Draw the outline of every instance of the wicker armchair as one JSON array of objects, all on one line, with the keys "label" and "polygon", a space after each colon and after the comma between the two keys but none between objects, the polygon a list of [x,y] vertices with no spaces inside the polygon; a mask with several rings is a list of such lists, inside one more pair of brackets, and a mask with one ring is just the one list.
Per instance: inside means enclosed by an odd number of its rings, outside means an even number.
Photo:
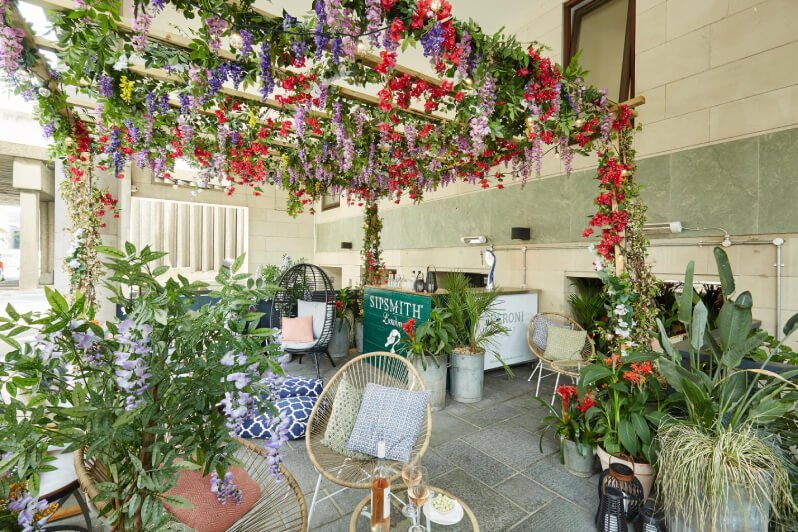
[{"label": "wicker armchair", "polygon": [[[231,527],[227,531],[248,532],[296,531],[301,532],[308,530],[308,514],[304,497],[295,479],[285,468],[281,466],[282,478],[275,478],[267,461],[268,455],[263,449],[243,439],[236,438],[241,447],[236,453],[236,457],[243,462],[244,468],[261,489],[260,497],[253,507]],[[107,480],[106,467],[101,463],[86,459],[82,449],[74,453],[74,464],[81,487],[90,499],[99,494],[95,484]],[[107,501],[93,503],[98,510],[102,510]]]},{"label": "wicker armchair", "polygon": [[[310,460],[319,473],[309,513],[308,524],[311,521],[316,504],[348,488],[357,489],[367,489],[371,487],[371,476],[377,463],[377,459],[359,460],[343,456],[321,444],[333,406],[339,385],[344,375],[357,386],[364,388],[369,383],[415,391],[426,389],[417,370],[404,357],[386,352],[373,352],[356,357],[343,366],[326,385],[309,418],[306,434],[306,445]],[[413,460],[420,460],[429,446],[432,422],[430,406],[428,404],[424,421],[413,449]],[[342,487],[334,493],[318,499],[322,477]],[[387,464],[397,471],[391,482],[397,481],[401,474],[402,463],[388,460]]]},{"label": "wicker armchair", "polygon": [[[570,376],[573,381],[575,378],[571,372],[565,370],[552,365],[552,361],[545,357],[545,349],[537,345],[533,340],[534,323],[541,317],[554,324],[567,327],[572,330],[580,331],[584,330],[578,323],[571,318],[563,314],[552,312],[546,312],[537,314],[531,319],[527,329],[527,340],[529,348],[538,360],[528,380],[531,381],[537,372],[537,378],[536,396],[539,396],[539,390],[541,378],[556,375],[555,390],[558,387],[560,375],[564,374]],[[595,349],[594,344],[591,338],[587,336],[582,352],[582,364],[587,364],[593,357],[595,353]],[[556,390],[552,397],[552,403],[553,405],[556,394]],[[544,370],[549,370],[546,375],[543,374]]]}]

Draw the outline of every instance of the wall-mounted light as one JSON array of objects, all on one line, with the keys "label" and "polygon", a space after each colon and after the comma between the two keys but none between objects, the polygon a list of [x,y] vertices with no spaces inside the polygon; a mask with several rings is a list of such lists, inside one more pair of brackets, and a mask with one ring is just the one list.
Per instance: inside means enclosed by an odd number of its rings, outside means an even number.
[{"label": "wall-mounted light", "polygon": [[669,222],[647,223],[643,225],[643,232],[649,234],[660,234],[667,233],[674,234],[681,233],[683,229],[681,222],[677,221]]},{"label": "wall-mounted light", "polygon": [[353,243],[351,242],[340,242],[340,245],[341,249],[353,249]]},{"label": "wall-mounted light", "polygon": [[529,227],[511,227],[511,240],[521,240],[526,241],[530,240],[531,236],[531,231]]},{"label": "wall-mounted light", "polygon": [[487,238],[483,235],[477,236],[471,236],[461,237],[461,242],[468,245],[472,245],[483,244],[487,242]]}]

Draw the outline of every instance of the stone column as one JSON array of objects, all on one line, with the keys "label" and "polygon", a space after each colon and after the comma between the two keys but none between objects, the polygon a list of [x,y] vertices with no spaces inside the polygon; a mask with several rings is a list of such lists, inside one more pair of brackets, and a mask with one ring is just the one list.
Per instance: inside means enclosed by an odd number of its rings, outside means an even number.
[{"label": "stone column", "polygon": [[40,250],[40,191],[22,190],[20,194],[20,262],[19,289],[36,289],[39,285]]}]

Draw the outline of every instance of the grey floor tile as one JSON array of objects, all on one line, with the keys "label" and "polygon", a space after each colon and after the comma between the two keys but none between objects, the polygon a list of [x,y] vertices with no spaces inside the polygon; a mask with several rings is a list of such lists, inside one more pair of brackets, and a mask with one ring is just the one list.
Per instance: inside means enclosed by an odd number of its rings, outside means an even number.
[{"label": "grey floor tile", "polygon": [[538,462],[525,471],[524,475],[554,491],[567,500],[572,502],[588,511],[595,511],[598,504],[598,495],[597,491],[598,481],[598,474],[586,479],[577,477],[570,474],[559,461],[559,456],[556,455]]},{"label": "grey floor tile", "polygon": [[318,477],[318,472],[312,464],[309,459],[306,449],[302,446],[301,448],[283,452],[282,456],[283,464],[297,481],[303,493],[312,493],[315,487]]},{"label": "grey floor tile", "polygon": [[460,419],[443,412],[433,413],[431,443],[431,447],[436,447],[450,441],[467,435],[479,430],[477,427]]},{"label": "grey floor tile", "polygon": [[[370,490],[364,489],[347,489],[333,496],[335,504],[343,515],[350,516],[356,507],[365,497],[370,495]],[[339,490],[341,486],[331,486],[327,488],[329,493],[332,493]]]},{"label": "grey floor tile", "polygon": [[496,485],[515,473],[511,468],[466,443],[461,440],[454,440],[442,446],[437,449],[438,453],[447,460],[470,475],[490,486]]},{"label": "grey floor tile", "polygon": [[428,449],[422,459],[422,464],[427,470],[427,475],[429,479],[433,479],[452,470],[455,466],[453,465],[434,449]]},{"label": "grey floor tile", "polygon": [[315,532],[345,532],[349,530],[349,525],[351,516],[347,515],[334,521],[322,525],[318,527],[314,526],[311,530]]},{"label": "grey floor tile", "polygon": [[581,508],[561,499],[557,499],[549,503],[513,528],[512,532],[584,532],[596,530],[592,515]]},{"label": "grey floor tile", "polygon": [[509,418],[517,416],[520,412],[505,403],[502,403],[471,413],[458,416],[462,419],[483,428],[494,424]]},{"label": "grey floor tile", "polygon": [[506,496],[526,511],[530,513],[539,510],[542,506],[555,499],[559,498],[556,493],[547,489],[540,484],[521,474],[517,474],[493,488]]},{"label": "grey floor tile", "polygon": [[485,453],[495,458],[518,471],[523,471],[536,462],[548,455],[558,451],[558,446],[549,438],[545,438],[543,446],[543,453],[541,453],[538,444],[539,437],[512,423],[512,419],[497,424],[481,431],[464,437],[465,441]]},{"label": "grey floor tile", "polygon": [[485,484],[476,480],[461,469],[456,469],[436,479],[435,485],[447,490],[463,500],[473,511],[482,530],[489,531],[499,531],[506,530],[521,519],[526,514],[523,510],[511,501]]},{"label": "grey floor tile", "polygon": [[[315,530],[327,524],[341,519],[342,515],[329,499],[328,499],[318,503],[317,503],[312,516],[312,520],[310,524],[310,530]],[[309,511],[312,499],[312,494],[310,495],[306,495],[306,503]]]},{"label": "grey floor tile", "polygon": [[446,413],[458,416],[475,412],[479,410],[475,405],[475,403],[460,403],[451,399],[452,398],[448,397],[446,407],[442,410]]}]

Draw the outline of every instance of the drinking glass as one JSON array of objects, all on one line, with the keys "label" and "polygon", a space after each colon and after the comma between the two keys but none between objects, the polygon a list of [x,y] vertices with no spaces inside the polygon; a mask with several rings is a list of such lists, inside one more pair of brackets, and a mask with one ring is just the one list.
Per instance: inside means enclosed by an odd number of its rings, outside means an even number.
[{"label": "drinking glass", "polygon": [[[409,488],[418,484],[426,477],[426,469],[416,463],[409,463],[405,464],[402,470],[402,479],[408,489],[408,498],[410,493]],[[404,506],[402,510],[403,515],[411,518],[416,515],[416,509],[411,500],[409,503]]]},{"label": "drinking glass", "polygon": [[424,526],[420,524],[421,520],[421,509],[428,499],[430,495],[430,486],[423,480],[416,484],[408,487],[408,494],[411,501],[416,506],[416,513],[413,519],[413,526],[410,527],[409,532],[422,532],[426,530]]}]

